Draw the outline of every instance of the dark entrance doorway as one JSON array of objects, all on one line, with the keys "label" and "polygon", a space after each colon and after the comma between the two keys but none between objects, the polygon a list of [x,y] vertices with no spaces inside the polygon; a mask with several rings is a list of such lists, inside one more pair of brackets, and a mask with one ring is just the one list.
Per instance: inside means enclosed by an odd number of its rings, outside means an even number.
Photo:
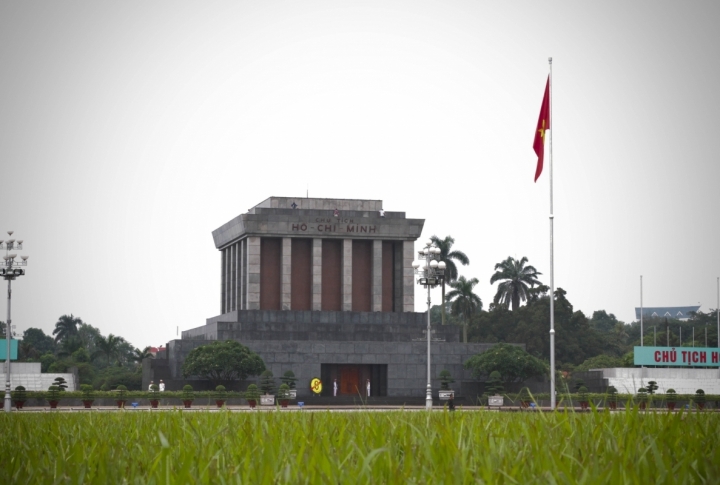
[{"label": "dark entrance doorway", "polygon": [[323,383],[323,387],[322,396],[333,396],[333,382],[337,378],[338,386],[338,396],[355,397],[366,398],[366,383],[369,378],[371,385],[371,397],[380,397],[387,396],[387,364],[321,364],[321,379]]}]

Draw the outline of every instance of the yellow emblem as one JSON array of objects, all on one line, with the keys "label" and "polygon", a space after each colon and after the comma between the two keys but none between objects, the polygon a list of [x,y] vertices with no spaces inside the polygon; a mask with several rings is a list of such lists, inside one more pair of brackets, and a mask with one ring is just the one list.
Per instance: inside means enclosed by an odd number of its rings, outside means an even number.
[{"label": "yellow emblem", "polygon": [[310,387],[312,391],[316,394],[320,394],[322,391],[322,381],[318,378],[313,378],[310,382]]}]

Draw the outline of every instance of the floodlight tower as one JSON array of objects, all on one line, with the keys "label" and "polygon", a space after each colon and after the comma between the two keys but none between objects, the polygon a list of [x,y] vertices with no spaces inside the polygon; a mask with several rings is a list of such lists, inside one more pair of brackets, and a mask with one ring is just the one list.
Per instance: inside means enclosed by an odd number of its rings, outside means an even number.
[{"label": "floodlight tower", "polygon": [[431,288],[442,283],[446,263],[440,260],[441,249],[435,246],[429,238],[425,243],[425,247],[417,253],[419,261],[412,262],[415,273],[419,275],[417,283],[423,285],[428,289],[427,304],[427,374],[426,399],[426,410],[432,409],[431,367],[431,299],[430,292]]},{"label": "floodlight tower", "polygon": [[[0,240],[0,250],[5,249],[6,254],[3,258],[4,262],[0,265],[0,277],[8,281],[7,299],[7,318],[5,328],[6,350],[5,372],[6,380],[5,387],[4,406],[5,412],[11,412],[11,376],[10,372],[11,358],[12,323],[11,316],[11,282],[16,278],[25,274],[25,270],[18,267],[27,265],[28,256],[21,256],[21,261],[16,261],[17,254],[11,254],[11,251],[22,249],[23,240],[16,240],[12,238],[6,241]],[[8,235],[12,237],[14,231],[7,231]]]}]

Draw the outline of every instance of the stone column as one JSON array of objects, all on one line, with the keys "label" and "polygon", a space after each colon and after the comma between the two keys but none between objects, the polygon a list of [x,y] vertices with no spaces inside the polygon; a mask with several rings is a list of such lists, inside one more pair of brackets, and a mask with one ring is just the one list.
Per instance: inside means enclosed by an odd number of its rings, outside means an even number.
[{"label": "stone column", "polygon": [[382,312],[382,240],[373,240],[372,265],[372,282],[371,307],[373,312]]},{"label": "stone column", "polygon": [[352,311],[352,239],[343,239],[342,272],[342,311]]},{"label": "stone column", "polygon": [[247,264],[248,260],[247,255],[247,239],[243,239],[241,242],[241,286],[241,309],[246,310],[247,308],[247,295],[248,289]]},{"label": "stone column", "polygon": [[230,283],[229,287],[230,291],[229,298],[229,311],[233,311],[236,309],[235,305],[236,285],[236,262],[237,264],[236,245],[234,244],[229,247],[230,255]]},{"label": "stone column", "polygon": [[291,244],[292,242],[291,238],[282,238],[282,260],[281,279],[282,277],[281,286],[281,306],[282,310],[291,310],[291,274],[292,254],[291,250],[292,248]]},{"label": "stone column", "polygon": [[322,239],[314,238],[312,244],[312,311],[322,311]]},{"label": "stone column", "polygon": [[260,237],[247,237],[247,285],[248,289],[247,294],[247,309],[252,310],[258,310],[260,307],[260,260],[261,242]]},{"label": "stone column", "polygon": [[245,262],[244,261],[244,241],[237,242],[238,250],[238,256],[237,279],[237,309],[240,310],[244,309],[244,305],[243,301],[244,297],[244,291],[246,286],[244,283],[244,273],[243,271]]},{"label": "stone column", "polygon": [[226,251],[221,249],[221,314],[225,314],[226,290]]},{"label": "stone column", "polygon": [[414,247],[414,241],[403,241],[403,257],[402,261],[403,275],[403,312],[414,312],[414,299],[415,279],[414,270],[411,266],[415,256]]}]

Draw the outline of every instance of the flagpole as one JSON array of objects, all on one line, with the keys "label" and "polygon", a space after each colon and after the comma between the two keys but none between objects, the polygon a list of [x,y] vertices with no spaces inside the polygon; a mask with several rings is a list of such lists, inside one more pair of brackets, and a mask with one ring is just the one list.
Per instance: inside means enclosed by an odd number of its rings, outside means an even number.
[{"label": "flagpole", "polygon": [[554,128],[554,122],[552,114],[552,57],[548,57],[550,73],[549,84],[550,97],[549,95],[550,127],[550,212],[549,218],[550,228],[550,311],[550,380],[551,384],[550,389],[551,405],[551,409],[556,409],[555,378],[555,341],[554,318],[554,240],[553,221],[554,223],[553,202],[553,162],[552,139]]}]

